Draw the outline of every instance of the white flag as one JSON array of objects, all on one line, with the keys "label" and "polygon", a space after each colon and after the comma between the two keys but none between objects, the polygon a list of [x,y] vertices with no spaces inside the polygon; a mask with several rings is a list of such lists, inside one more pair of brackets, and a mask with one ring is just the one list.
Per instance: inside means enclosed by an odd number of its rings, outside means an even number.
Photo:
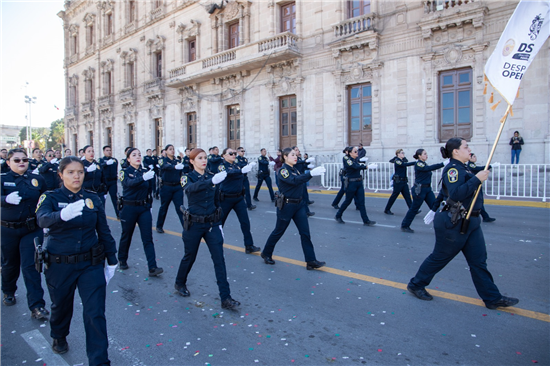
[{"label": "white flag", "polygon": [[527,69],[546,40],[550,35],[550,0],[522,0],[517,6],[498,42],[495,49],[486,64],[484,72],[492,86],[498,91],[510,106],[514,103],[521,80]]}]

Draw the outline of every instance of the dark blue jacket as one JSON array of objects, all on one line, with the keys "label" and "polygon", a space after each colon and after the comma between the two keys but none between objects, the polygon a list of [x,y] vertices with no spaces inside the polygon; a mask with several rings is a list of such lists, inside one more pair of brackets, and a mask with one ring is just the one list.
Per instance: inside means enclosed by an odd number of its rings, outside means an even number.
[{"label": "dark blue jacket", "polygon": [[225,193],[232,194],[242,193],[243,189],[243,184],[244,176],[240,168],[236,162],[232,164],[224,160],[218,167],[219,172],[225,171],[227,172],[227,176],[224,181],[220,185],[220,190]]},{"label": "dark blue jacket", "polygon": [[445,167],[443,163],[434,164],[432,165],[427,165],[424,161],[418,160],[415,164],[415,184],[421,184],[426,185],[431,184],[432,171]]},{"label": "dark blue jacket", "polygon": [[344,158],[344,167],[346,174],[347,178],[360,178],[361,176],[361,171],[367,169],[366,165],[360,163],[357,157],[356,159],[349,157],[346,161]]},{"label": "dark blue jacket", "polygon": [[[106,157],[102,157],[99,161],[100,166],[103,170],[104,179],[107,184],[111,184],[115,183],[118,178],[118,163],[117,159],[110,157],[111,158]],[[112,160],[110,159],[114,160],[114,163],[110,165],[107,165],[107,161]]]},{"label": "dark blue jacket", "polygon": [[121,165],[121,169],[124,169],[128,167],[129,165],[129,163],[128,163],[126,158],[123,158],[120,162]]},{"label": "dark blue jacket", "polygon": [[42,165],[41,164],[45,163],[45,160],[43,159],[39,161],[33,158],[31,159],[29,159],[29,164],[28,168],[29,172],[31,172],[37,168],[38,168]]},{"label": "dark blue jacket", "polygon": [[[478,166],[474,163],[473,162],[470,162],[466,163],[466,165],[469,170],[474,173],[477,173],[484,170],[485,168],[485,166]],[[489,169],[492,169],[491,165],[490,167],[489,165]]]},{"label": "dark blue jacket", "polygon": [[219,165],[222,163],[223,159],[221,156],[213,154],[209,154],[208,157],[207,169],[211,171],[209,172],[216,173],[217,173]]},{"label": "dark blue jacket", "polygon": [[312,177],[309,172],[303,174],[299,172],[296,166],[292,167],[285,163],[279,170],[277,173],[278,175],[278,184],[279,190],[286,198],[293,199],[301,199],[304,192],[304,187],[305,183],[309,181]]},{"label": "dark blue jacket", "polygon": [[[132,165],[120,172],[119,176],[123,189],[123,199],[130,201],[146,201],[152,192],[152,185],[153,179],[146,181],[143,178],[143,174],[149,170],[142,167],[136,170]],[[148,208],[152,207],[149,203]]]},{"label": "dark blue jacket", "polygon": [[[9,172],[1,174],[1,220],[11,222],[22,222],[29,218],[36,217],[35,212],[37,203],[41,194],[47,190],[46,183],[44,179],[40,176],[26,172],[22,176],[10,170]],[[17,190],[22,199],[18,205],[13,205],[6,202],[6,196]]]},{"label": "dark blue jacket", "polygon": [[181,184],[187,196],[188,210],[191,215],[205,216],[213,214],[217,207],[217,200],[215,199],[218,189],[218,187],[212,183],[213,173],[206,171],[204,175],[200,175],[197,171],[193,170],[188,174],[181,177]]},{"label": "dark blue jacket", "polygon": [[[52,191],[48,191],[40,197],[36,213],[39,226],[43,228],[49,228],[48,252],[57,255],[73,255],[87,252],[98,243],[103,245],[106,256],[110,264],[117,263],[116,256],[116,244],[111,234],[107,221],[103,205],[97,194],[82,189],[76,194],[64,187]],[[60,211],[69,204],[83,199],[86,201],[81,215],[65,222],[61,219]]]},{"label": "dark blue jacket", "polygon": [[44,178],[45,182],[46,182],[47,190],[51,190],[59,188],[61,181],[58,174],[58,169],[59,165],[56,163],[52,163],[46,162],[42,164],[39,169],[40,176]]},{"label": "dark blue jacket", "polygon": [[415,165],[416,162],[410,162],[405,158],[401,159],[397,157],[393,157],[389,162],[394,164],[395,171],[395,175],[396,175],[402,178],[407,178],[407,167],[410,166]]},{"label": "dark blue jacket", "polygon": [[269,167],[269,162],[270,162],[267,156],[260,156],[258,159],[258,174],[264,176],[269,176],[270,172]]},{"label": "dark blue jacket", "polygon": [[[103,170],[100,164],[98,164],[94,159],[91,163],[87,159],[83,160],[85,176],[82,188],[85,189],[100,193],[104,192],[99,192],[101,184],[105,184],[105,179],[103,174]],[[95,163],[97,165],[96,170],[92,172],[86,172],[86,168]]]},{"label": "dark blue jacket", "polygon": [[156,167],[155,157],[146,155],[143,159],[143,166],[148,170],[150,169],[149,166],[153,165],[153,169],[157,168]]},{"label": "dark blue jacket", "polygon": [[164,157],[159,160],[160,170],[160,175],[163,181],[163,182],[176,183],[180,181],[182,174],[182,170],[175,169],[175,166],[180,163],[175,159],[171,159],[168,157]]},{"label": "dark blue jacket", "polygon": [[[482,182],[466,167],[468,166],[459,161],[452,158],[449,163],[442,172],[442,183],[448,197],[454,201],[460,201],[466,209],[469,209],[472,200],[474,196],[475,191]],[[473,209],[474,210],[478,210],[482,208],[483,202],[483,193],[481,189]]]},{"label": "dark blue jacket", "polygon": [[184,165],[183,173],[186,174],[190,172],[191,171],[191,167],[190,158],[188,156],[184,156],[182,162]]},{"label": "dark blue jacket", "polygon": [[295,167],[301,174],[304,174],[306,170],[309,163],[308,163],[300,157],[298,157],[296,162]]}]

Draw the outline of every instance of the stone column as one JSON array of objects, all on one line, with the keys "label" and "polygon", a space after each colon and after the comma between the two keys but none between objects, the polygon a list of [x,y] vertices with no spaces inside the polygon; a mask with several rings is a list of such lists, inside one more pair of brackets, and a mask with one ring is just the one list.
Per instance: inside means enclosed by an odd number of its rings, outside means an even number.
[{"label": "stone column", "polygon": [[472,101],[473,114],[472,129],[472,141],[479,142],[486,142],[487,140],[485,125],[486,113],[486,107],[487,105],[485,96],[483,95],[484,85],[484,61],[483,52],[486,48],[488,44],[483,44],[479,45],[475,45],[471,47],[474,52],[474,68],[472,74],[472,94],[473,92]]},{"label": "stone column", "polygon": [[[424,62],[424,68],[423,66],[424,75],[425,97],[425,142],[432,143],[437,143],[437,127],[435,124],[436,120],[435,97],[436,92],[433,88],[433,84],[436,77],[433,73],[432,68],[432,64],[435,53],[430,53],[420,57]],[[437,82],[434,83],[437,87]]]}]

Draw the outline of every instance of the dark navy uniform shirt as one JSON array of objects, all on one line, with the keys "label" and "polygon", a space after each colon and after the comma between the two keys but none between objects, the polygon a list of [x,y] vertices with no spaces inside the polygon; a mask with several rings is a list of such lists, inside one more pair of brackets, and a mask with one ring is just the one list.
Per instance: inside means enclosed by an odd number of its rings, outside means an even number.
[{"label": "dark navy uniform shirt", "polygon": [[421,184],[426,185],[431,184],[432,171],[445,167],[443,163],[434,164],[432,165],[427,165],[424,161],[418,160],[415,164],[415,184]]},{"label": "dark navy uniform shirt", "polygon": [[306,171],[308,163],[300,157],[298,157],[296,162],[295,167],[299,172],[303,174]]},{"label": "dark navy uniform shirt", "polygon": [[190,158],[188,156],[184,156],[182,162],[184,165],[183,173],[186,174],[190,172],[191,171],[191,167]]},{"label": "dark navy uniform shirt", "polygon": [[237,163],[230,163],[224,160],[218,167],[219,172],[226,171],[228,176],[220,184],[220,190],[225,193],[234,194],[241,193],[243,189],[243,184],[244,176],[240,168]]},{"label": "dark navy uniform shirt", "polygon": [[293,167],[285,163],[281,167],[278,172],[278,177],[279,185],[278,183],[279,190],[286,198],[291,199],[301,199],[304,191],[304,184],[313,177],[308,173],[301,174],[296,167],[296,165]]},{"label": "dark navy uniform shirt", "polygon": [[[485,166],[477,166],[475,163],[471,162],[466,163],[466,164],[469,170],[474,173],[477,173],[484,170],[485,168]],[[490,167],[489,165],[489,170],[492,169],[491,165]]]},{"label": "dark navy uniform shirt", "polygon": [[269,159],[265,156],[260,156],[258,159],[258,173],[263,175],[266,176],[270,174],[269,165]]},{"label": "dark navy uniform shirt", "polygon": [[123,190],[123,199],[130,201],[144,201],[149,197],[152,191],[152,185],[153,179],[146,181],[143,178],[143,174],[149,170],[142,167],[135,169],[132,165],[119,173],[119,178],[122,184]]},{"label": "dark navy uniform shirt", "polygon": [[[23,222],[30,218],[35,217],[35,212],[37,203],[41,194],[47,190],[46,183],[42,177],[38,175],[32,174],[28,171],[21,176],[11,170],[9,172],[1,174],[1,220],[9,222]],[[6,202],[6,196],[18,190],[19,195],[22,199],[18,205],[13,205]]]},{"label": "dark navy uniform shirt", "polygon": [[[118,163],[117,159],[110,157],[102,157],[99,161],[100,166],[103,170],[104,180],[107,182],[111,182],[115,181],[115,183],[118,178]],[[112,160],[110,159],[114,160],[114,163],[110,165],[107,165],[107,161]]]},{"label": "dark navy uniform shirt", "polygon": [[56,163],[44,162],[39,169],[40,176],[44,178],[45,182],[46,182],[47,190],[52,190],[60,187],[61,181],[58,174],[58,169],[59,165]]},{"label": "dark navy uniform shirt", "polygon": [[[53,191],[48,191],[40,197],[36,211],[37,218],[39,226],[43,228],[49,228],[48,252],[57,255],[73,255],[87,252],[98,243],[103,245],[109,263],[116,263],[116,243],[112,236],[107,222],[103,204],[96,193],[85,190],[81,190],[75,194],[63,186]],[[61,219],[60,211],[68,205],[82,199],[86,202],[81,215],[65,222]]]},{"label": "dark navy uniform shirt", "polygon": [[[236,159],[236,163],[241,169],[247,165],[249,164],[247,158],[243,156],[244,157],[237,155]],[[247,177],[247,174],[249,173],[243,173],[244,177]]]},{"label": "dark navy uniform shirt", "polygon": [[29,165],[28,169],[30,173],[31,172],[37,168],[38,168],[42,165],[41,164],[45,162],[44,160],[37,161],[39,160],[33,158],[31,159],[29,159]]},{"label": "dark navy uniform shirt", "polygon": [[213,173],[206,171],[204,175],[199,174],[197,171],[193,170],[189,174],[181,176],[181,184],[187,196],[188,210],[191,215],[205,216],[213,214],[217,207],[215,199],[218,187],[212,183]]},{"label": "dark navy uniform shirt", "polygon": [[144,166],[148,171],[150,168],[151,165],[154,170],[156,164],[153,156],[148,156],[148,155],[143,158],[143,164]]},{"label": "dark navy uniform shirt", "polygon": [[11,170],[10,169],[5,159],[0,159],[4,162],[1,163],[1,170],[0,172],[2,173],[6,173]]},{"label": "dark navy uniform shirt", "polygon": [[344,160],[344,168],[346,172],[346,176],[349,178],[360,178],[361,176],[361,171],[367,169],[366,165],[360,163],[357,157],[356,159],[350,157],[346,160]]},{"label": "dark navy uniform shirt", "polygon": [[207,167],[209,171],[214,173],[218,172],[218,168],[221,163],[222,163],[223,159],[221,156],[213,154],[209,154],[211,155],[208,155],[208,160]]},{"label": "dark navy uniform shirt", "polygon": [[[96,162],[95,159],[91,162],[85,159],[81,161],[84,165],[84,170],[85,174],[84,181],[82,187],[91,191],[98,192],[101,184],[105,182],[101,165]],[[92,172],[87,172],[86,168],[87,168],[93,164],[96,164],[96,170]]]},{"label": "dark navy uniform shirt", "polygon": [[402,178],[407,178],[407,167],[410,166],[415,165],[416,162],[410,162],[405,158],[401,159],[397,157],[393,157],[389,162],[394,164],[395,171],[395,175],[396,175]]},{"label": "dark navy uniform shirt", "polygon": [[[445,168],[442,173],[442,183],[447,192],[450,199],[461,202],[466,209],[469,209],[470,205],[475,193],[481,182],[469,169],[466,164],[452,158]],[[478,210],[482,208],[483,202],[483,191],[481,190],[475,203],[473,210]]]},{"label": "dark navy uniform shirt", "polygon": [[126,169],[129,165],[129,163],[128,163],[126,158],[124,158],[120,161],[121,167],[121,169]]},{"label": "dark navy uniform shirt", "polygon": [[176,183],[180,182],[182,174],[182,170],[175,169],[175,166],[180,163],[175,159],[171,159],[168,157],[164,157],[159,160],[160,170],[160,174],[163,182]]}]

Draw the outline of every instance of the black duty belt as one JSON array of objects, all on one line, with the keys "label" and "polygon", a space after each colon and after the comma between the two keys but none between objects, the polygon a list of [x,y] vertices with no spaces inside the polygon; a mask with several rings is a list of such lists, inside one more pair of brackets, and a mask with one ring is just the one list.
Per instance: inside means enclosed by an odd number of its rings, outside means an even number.
[{"label": "black duty belt", "polygon": [[216,216],[215,214],[211,214],[211,215],[204,216],[192,215],[189,216],[189,220],[192,222],[202,223],[213,222]]},{"label": "black duty belt", "polygon": [[169,182],[163,181],[163,185],[170,186],[177,186],[181,184],[178,182]]},{"label": "black duty belt", "polygon": [[421,184],[421,187],[431,187],[431,184]]},{"label": "black duty belt", "polygon": [[232,198],[239,197],[243,196],[243,192],[235,193],[231,194],[231,193],[222,192],[224,198]]},{"label": "black duty belt", "polygon": [[350,182],[354,182],[361,181],[364,179],[360,177],[358,178],[348,178],[349,183]]},{"label": "black duty belt", "polygon": [[147,200],[132,201],[128,200],[123,200],[123,204],[125,205],[132,206],[146,206],[147,204]]},{"label": "black duty belt", "polygon": [[395,182],[407,182],[408,180],[408,178],[406,177],[401,177],[397,175],[396,174],[393,178]]},{"label": "black duty belt", "polygon": [[479,217],[479,216],[481,212],[481,210],[475,210],[474,212],[473,210],[470,216],[473,217]]},{"label": "black duty belt", "polygon": [[34,225],[35,229],[37,227],[36,220],[37,219],[33,217],[21,222],[15,222],[1,221],[1,226],[6,227],[12,229],[18,229],[26,226],[30,228],[31,225]]},{"label": "black duty belt", "polygon": [[301,198],[298,199],[286,198],[284,200],[285,203],[295,204],[299,204],[302,200]]},{"label": "black duty belt", "polygon": [[92,253],[91,252],[87,252],[87,253],[78,254],[74,255],[54,255],[50,254],[49,259],[50,257],[50,263],[67,264],[73,264],[85,261],[91,261],[92,257]]}]

